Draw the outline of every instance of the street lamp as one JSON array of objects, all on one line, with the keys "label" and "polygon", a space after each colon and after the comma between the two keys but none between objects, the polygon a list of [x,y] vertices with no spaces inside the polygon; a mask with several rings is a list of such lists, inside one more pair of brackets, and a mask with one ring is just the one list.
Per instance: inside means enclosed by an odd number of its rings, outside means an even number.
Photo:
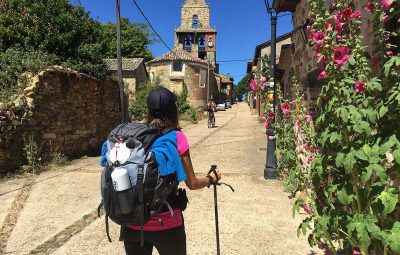
[{"label": "street lamp", "polygon": [[[271,21],[271,46],[270,61],[270,88],[273,92],[273,107],[274,117],[276,114],[277,95],[275,79],[276,61],[276,37],[277,15],[270,6],[269,0],[264,0],[267,10],[270,15]],[[277,176],[276,171],[277,160],[276,159],[276,149],[275,132],[273,128],[269,128],[267,131],[267,152],[266,163],[264,171],[264,179],[276,179]],[[275,117],[272,120],[273,124],[275,121]]]}]

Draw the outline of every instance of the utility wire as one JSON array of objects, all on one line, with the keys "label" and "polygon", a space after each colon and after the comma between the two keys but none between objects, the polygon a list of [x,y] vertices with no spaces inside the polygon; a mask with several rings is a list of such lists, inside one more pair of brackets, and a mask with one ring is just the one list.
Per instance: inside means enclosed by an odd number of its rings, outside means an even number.
[{"label": "utility wire", "polygon": [[140,7],[137,3],[136,0],[132,0],[141,14],[148,24],[152,30],[153,30],[156,35],[168,50],[172,51],[172,50],[165,42],[160,35],[153,26]]},{"label": "utility wire", "polygon": [[237,62],[246,62],[251,60],[253,59],[241,59],[239,60],[225,60],[217,61],[218,63],[222,63]]}]

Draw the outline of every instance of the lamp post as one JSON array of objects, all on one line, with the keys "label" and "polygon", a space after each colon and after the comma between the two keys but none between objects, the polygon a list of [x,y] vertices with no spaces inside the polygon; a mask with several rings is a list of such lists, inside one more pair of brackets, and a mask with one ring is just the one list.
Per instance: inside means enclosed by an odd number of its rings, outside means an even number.
[{"label": "lamp post", "polygon": [[116,0],[116,8],[117,28],[117,55],[118,75],[118,81],[120,96],[120,107],[122,116],[120,116],[121,123],[126,121],[125,102],[124,86],[122,72],[122,63],[121,42],[121,28],[120,19],[121,21],[120,14],[120,0]]},{"label": "lamp post", "polygon": [[[270,81],[269,85],[273,92],[273,106],[274,118],[271,122],[275,123],[276,113],[276,109],[277,97],[275,80],[274,79],[275,75],[276,63],[276,36],[277,16],[270,7],[268,0],[264,0],[271,18],[271,43],[270,66]],[[267,132],[267,140],[268,138],[267,147],[267,152],[266,163],[264,171],[264,179],[274,179],[277,177],[276,170],[276,144],[275,137],[274,133],[275,133],[273,128],[269,128]]]}]

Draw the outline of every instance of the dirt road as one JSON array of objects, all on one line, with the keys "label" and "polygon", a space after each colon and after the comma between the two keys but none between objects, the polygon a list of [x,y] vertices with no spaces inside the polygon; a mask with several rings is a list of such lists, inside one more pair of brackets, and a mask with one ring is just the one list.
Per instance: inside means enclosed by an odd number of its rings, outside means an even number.
[{"label": "dirt road", "polygon": [[[264,180],[263,175],[266,153],[266,138],[264,129],[255,115],[251,115],[246,104],[242,103],[225,112],[217,112],[216,117],[217,129],[208,129],[205,121],[186,127],[184,131],[190,141],[192,158],[196,174],[204,177],[211,164],[217,164],[223,175],[223,180],[233,186],[237,190],[233,193],[226,187],[222,186],[218,189],[220,224],[221,254],[250,254],[288,254],[301,255],[312,254],[305,237],[297,238],[297,227],[302,219],[293,219],[291,211],[292,206],[280,182]],[[104,226],[104,217],[98,220],[95,215],[95,209],[100,199],[99,188],[100,168],[98,164],[99,158],[83,158],[66,167],[42,174],[34,178],[14,180],[0,183],[0,223],[2,227],[0,233],[0,254],[27,254],[32,253],[55,254],[124,254],[123,245],[118,240],[120,227],[111,223],[112,244],[107,242]],[[186,227],[189,255],[216,254],[215,247],[214,209],[212,188],[199,191],[188,191],[190,203],[184,214]]]}]

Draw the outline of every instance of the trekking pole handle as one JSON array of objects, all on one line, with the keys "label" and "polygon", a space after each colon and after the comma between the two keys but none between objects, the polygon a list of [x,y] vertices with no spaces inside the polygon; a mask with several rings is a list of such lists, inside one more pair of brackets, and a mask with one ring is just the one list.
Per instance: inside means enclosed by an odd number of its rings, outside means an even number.
[{"label": "trekking pole handle", "polygon": [[230,188],[232,192],[235,192],[234,188],[230,185],[226,183],[223,182],[219,182],[218,176],[216,171],[217,167],[217,165],[211,165],[211,168],[209,172],[208,171],[208,175],[213,172],[215,176],[217,179],[217,180],[213,185],[217,186],[221,186],[222,184],[228,186]]}]

